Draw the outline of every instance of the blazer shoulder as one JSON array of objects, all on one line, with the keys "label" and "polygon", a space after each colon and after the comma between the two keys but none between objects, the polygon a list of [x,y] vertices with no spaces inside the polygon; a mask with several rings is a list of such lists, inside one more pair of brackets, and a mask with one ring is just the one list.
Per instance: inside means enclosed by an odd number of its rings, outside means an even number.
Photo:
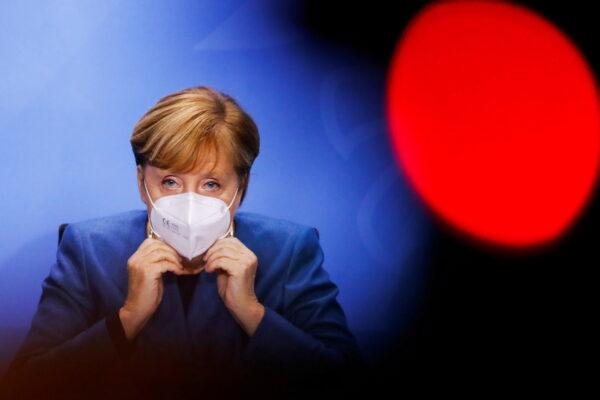
[{"label": "blazer shoulder", "polygon": [[293,238],[304,237],[315,233],[318,239],[319,233],[317,228],[308,224],[300,223],[283,218],[279,218],[259,213],[246,211],[237,211],[234,218],[236,225],[236,230],[241,231],[249,236],[260,240],[265,239],[274,239],[285,240]]},{"label": "blazer shoulder", "polygon": [[88,242],[93,244],[95,248],[109,247],[107,248],[123,247],[127,248],[137,244],[145,238],[145,224],[147,217],[147,210],[136,209],[117,213],[106,216],[86,219],[77,221],[69,222],[64,232],[61,242],[75,239],[82,242]]}]

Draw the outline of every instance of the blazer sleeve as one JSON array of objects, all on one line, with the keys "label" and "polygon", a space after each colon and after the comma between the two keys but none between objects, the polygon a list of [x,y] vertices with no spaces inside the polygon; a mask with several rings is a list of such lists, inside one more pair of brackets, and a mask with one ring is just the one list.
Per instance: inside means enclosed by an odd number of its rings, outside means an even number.
[{"label": "blazer sleeve", "polygon": [[310,371],[316,373],[347,371],[357,371],[366,366],[356,340],[348,327],[345,314],[337,299],[339,291],[323,267],[324,256],[319,240],[318,232],[314,227],[302,231],[295,245],[284,283],[284,305],[282,314],[265,305],[265,313],[255,332],[250,338],[242,354],[243,361],[252,368],[263,367],[267,369],[294,373]]},{"label": "blazer sleeve", "polygon": [[31,385],[47,390],[60,382],[67,382],[71,385],[91,377],[98,377],[108,366],[121,357],[109,330],[111,317],[107,316],[98,319],[87,279],[85,252],[75,226],[71,224],[66,229],[57,251],[57,257],[43,283],[41,296],[29,330],[25,339],[11,363],[5,376],[3,387],[20,392],[34,389]]}]

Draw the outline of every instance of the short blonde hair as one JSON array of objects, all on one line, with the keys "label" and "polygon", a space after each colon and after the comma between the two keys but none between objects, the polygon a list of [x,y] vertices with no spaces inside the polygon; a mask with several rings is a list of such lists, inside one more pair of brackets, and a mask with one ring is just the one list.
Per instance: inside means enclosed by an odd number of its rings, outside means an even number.
[{"label": "short blonde hair", "polygon": [[231,96],[206,86],[198,86],[184,89],[161,98],[153,107],[144,114],[134,127],[130,141],[137,165],[143,166],[147,164],[163,169],[169,169],[175,172],[188,172],[192,170],[201,154],[215,155],[215,166],[222,149],[233,163],[240,182],[240,188],[243,192],[240,202],[244,199],[249,181],[251,167],[259,153],[260,141],[258,130],[253,120]]}]

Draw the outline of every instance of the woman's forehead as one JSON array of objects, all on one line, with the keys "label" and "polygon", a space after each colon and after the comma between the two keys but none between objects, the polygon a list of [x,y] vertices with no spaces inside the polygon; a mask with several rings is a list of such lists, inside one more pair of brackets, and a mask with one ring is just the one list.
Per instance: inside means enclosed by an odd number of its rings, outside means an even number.
[{"label": "woman's forehead", "polygon": [[235,173],[233,165],[227,157],[218,157],[218,159],[211,157],[205,157],[207,158],[200,159],[196,162],[191,170],[179,171],[167,168],[160,168],[152,166],[158,173],[165,174],[172,174],[186,176],[186,175],[193,176],[214,176],[224,178],[228,177]]}]

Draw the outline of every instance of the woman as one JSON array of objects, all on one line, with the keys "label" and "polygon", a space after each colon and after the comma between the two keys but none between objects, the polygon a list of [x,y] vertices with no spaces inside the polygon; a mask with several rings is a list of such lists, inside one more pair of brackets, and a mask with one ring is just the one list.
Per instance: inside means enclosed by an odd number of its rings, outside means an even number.
[{"label": "woman", "polygon": [[326,382],[331,388],[333,378],[355,371],[354,366],[364,366],[355,339],[347,326],[345,315],[336,299],[338,290],[323,267],[323,255],[316,228],[250,212],[238,211],[247,191],[251,167],[259,151],[259,135],[255,123],[233,98],[208,87],[194,87],[174,93],[159,100],[137,123],[130,139],[137,166],[137,184],[145,209],[69,224],[60,243],[56,260],[42,285],[43,291],[29,333],[7,372],[4,388],[24,394],[82,397],[175,398],[190,394],[199,397],[258,396],[290,394],[290,388],[313,388],[306,383]]}]

